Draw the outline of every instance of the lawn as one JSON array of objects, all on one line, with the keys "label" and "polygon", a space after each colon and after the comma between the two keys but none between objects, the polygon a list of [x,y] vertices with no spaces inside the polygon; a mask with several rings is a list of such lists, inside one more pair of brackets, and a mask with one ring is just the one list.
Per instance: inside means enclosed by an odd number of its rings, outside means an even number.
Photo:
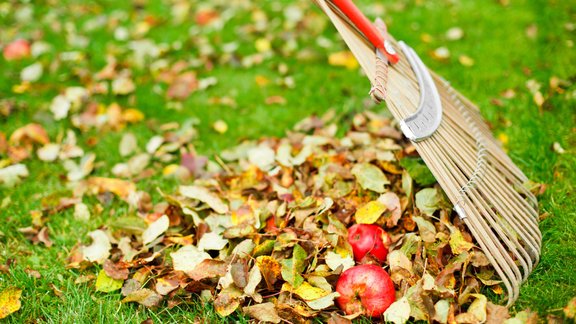
[{"label": "lawn", "polygon": [[[8,137],[17,129],[32,122],[42,124],[51,139],[63,138],[69,128],[76,131],[78,146],[96,155],[94,175],[109,177],[114,165],[126,159],[119,154],[119,143],[125,132],[132,132],[142,146],[166,124],[192,122],[198,134],[192,142],[198,153],[211,157],[245,139],[284,135],[298,120],[333,109],[345,117],[364,109],[378,109],[367,103],[369,84],[357,69],[327,64],[329,55],[346,49],[327,19],[308,1],[183,1],[173,0],[95,1],[5,1],[0,4],[0,47],[20,37],[48,45],[44,54],[10,62],[0,56],[0,132]],[[405,1],[357,1],[369,16],[384,16],[392,34],[410,44],[428,65],[480,106],[483,115],[514,161],[533,181],[545,184],[546,190],[539,198],[542,217],[543,249],[540,263],[523,286],[514,311],[530,308],[542,316],[562,314],[562,308],[576,293],[576,198],[572,189],[576,179],[576,63],[576,6],[570,1],[539,0],[495,1]],[[33,244],[21,229],[34,225],[31,211],[44,209],[55,198],[71,194],[62,162],[44,163],[35,156],[23,162],[31,174],[13,188],[0,187],[0,265],[0,290],[13,286],[23,289],[22,309],[6,318],[9,323],[32,322],[142,322],[150,317],[154,322],[219,321],[211,307],[200,304],[153,310],[133,304],[120,304],[120,293],[96,293],[93,283],[75,283],[79,277],[99,271],[96,267],[82,271],[66,268],[68,254],[78,242],[87,243],[87,232],[114,223],[114,219],[129,212],[123,201],[112,200],[95,213],[96,199],[83,198],[93,212],[88,221],[76,219],[72,208],[49,214],[44,221],[54,245]],[[94,127],[80,131],[69,118],[55,120],[49,110],[55,96],[72,86],[97,86],[96,74],[104,68],[111,57],[116,57],[118,70],[126,70],[137,87],[125,94],[102,93],[92,95],[90,101],[107,106],[115,102],[124,108],[135,108],[145,116],[144,120],[119,127]],[[179,61],[187,62],[201,88],[176,98],[165,93],[168,86],[156,72],[160,65],[172,66]],[[157,163],[158,172],[137,182],[138,188],[149,192],[154,202],[162,199],[155,188],[172,193],[178,182],[162,175],[163,164]],[[39,61],[44,69],[41,77],[29,83],[21,82],[21,70]],[[151,55],[140,65],[137,57],[145,50]],[[217,9],[215,19],[198,13]],[[0,148],[0,168],[7,157]],[[227,125],[227,131],[214,127],[215,123]],[[242,323],[248,320],[239,315],[232,318]],[[205,25],[200,19],[214,19]]]}]

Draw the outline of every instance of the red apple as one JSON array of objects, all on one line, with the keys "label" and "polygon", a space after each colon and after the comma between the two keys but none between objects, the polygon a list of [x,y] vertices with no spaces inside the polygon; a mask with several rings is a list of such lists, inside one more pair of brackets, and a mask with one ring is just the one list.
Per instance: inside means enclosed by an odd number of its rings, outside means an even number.
[{"label": "red apple", "polygon": [[340,295],[336,300],[337,305],[348,315],[361,313],[367,316],[376,317],[381,316],[386,310],[395,300],[395,292],[393,283],[386,271],[377,265],[369,264],[358,265],[343,272],[337,282],[336,286],[336,290]]},{"label": "red apple", "polygon": [[391,239],[387,232],[386,232],[379,226],[371,224],[356,224],[349,228],[348,233],[348,241],[352,247],[355,260],[358,262],[368,259],[374,259],[381,263],[385,262],[388,252],[388,248],[391,243]]},{"label": "red apple", "polygon": [[30,44],[27,40],[19,39],[14,41],[7,45],[3,50],[3,54],[5,59],[9,61],[10,60],[16,60],[24,58],[30,56],[31,50]]}]

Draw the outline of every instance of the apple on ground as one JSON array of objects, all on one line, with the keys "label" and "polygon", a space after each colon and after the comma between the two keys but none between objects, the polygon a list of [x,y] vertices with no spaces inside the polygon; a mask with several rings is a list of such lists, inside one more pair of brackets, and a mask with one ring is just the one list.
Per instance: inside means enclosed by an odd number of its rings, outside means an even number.
[{"label": "apple on ground", "polygon": [[372,224],[356,224],[349,228],[348,233],[348,241],[353,250],[354,257],[357,262],[365,263],[371,259],[375,260],[380,263],[385,262],[388,254],[388,248],[391,243],[391,239],[388,233],[379,226]]},{"label": "apple on ground", "polygon": [[353,267],[343,272],[339,278],[336,285],[336,290],[340,295],[336,300],[337,305],[348,315],[361,313],[366,316],[375,317],[381,316],[386,310],[395,300],[395,292],[393,283],[388,274],[384,269],[379,266],[372,264],[365,264]]}]

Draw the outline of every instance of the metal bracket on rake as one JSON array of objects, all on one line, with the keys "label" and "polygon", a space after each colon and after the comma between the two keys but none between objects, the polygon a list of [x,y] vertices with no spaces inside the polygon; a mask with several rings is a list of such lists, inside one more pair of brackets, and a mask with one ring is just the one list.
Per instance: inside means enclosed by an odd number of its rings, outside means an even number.
[{"label": "metal bracket on rake", "polygon": [[400,122],[400,126],[402,131],[407,138],[415,142],[423,140],[431,136],[436,131],[440,124],[442,119],[442,107],[439,94],[434,82],[428,70],[413,49],[400,40],[399,45],[409,62],[416,76],[420,90],[420,99],[417,111]]}]

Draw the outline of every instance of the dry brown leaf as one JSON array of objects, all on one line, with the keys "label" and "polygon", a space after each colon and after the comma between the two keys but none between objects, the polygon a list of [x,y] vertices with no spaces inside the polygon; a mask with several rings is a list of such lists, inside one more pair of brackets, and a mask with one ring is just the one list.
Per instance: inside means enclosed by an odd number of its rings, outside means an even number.
[{"label": "dry brown leaf", "polygon": [[87,180],[87,184],[91,191],[96,194],[102,194],[100,193],[110,192],[125,200],[129,197],[130,194],[136,192],[136,185],[132,182],[124,180],[113,178],[95,177],[91,177]]},{"label": "dry brown leaf", "polygon": [[191,271],[187,272],[187,275],[194,280],[199,281],[206,278],[212,278],[224,276],[226,274],[228,266],[226,262],[219,260],[210,259],[206,259],[201,262]]},{"label": "dry brown leaf", "polygon": [[146,288],[142,288],[144,289],[137,290],[127,295],[122,301],[122,303],[132,302],[136,302],[147,307],[153,307],[158,306],[162,299],[162,296],[158,294],[152,290]]},{"label": "dry brown leaf", "polygon": [[277,280],[281,278],[281,266],[279,262],[274,258],[270,256],[260,256],[256,259],[256,263],[260,270],[269,290],[272,290],[274,285],[277,281]]},{"label": "dry brown leaf", "polygon": [[108,259],[106,260],[105,260],[103,265],[103,269],[108,276],[114,279],[119,280],[123,280],[127,279],[129,274],[129,270],[121,264],[119,263],[115,263],[109,259]]},{"label": "dry brown leaf", "polygon": [[487,305],[487,311],[486,324],[497,324],[504,323],[510,316],[509,312],[507,307],[499,305],[493,304],[492,302],[488,302]]},{"label": "dry brown leaf", "polygon": [[274,304],[270,302],[266,302],[268,303],[263,303],[245,307],[242,309],[244,313],[257,320],[265,322],[280,323],[282,319],[278,315]]}]

